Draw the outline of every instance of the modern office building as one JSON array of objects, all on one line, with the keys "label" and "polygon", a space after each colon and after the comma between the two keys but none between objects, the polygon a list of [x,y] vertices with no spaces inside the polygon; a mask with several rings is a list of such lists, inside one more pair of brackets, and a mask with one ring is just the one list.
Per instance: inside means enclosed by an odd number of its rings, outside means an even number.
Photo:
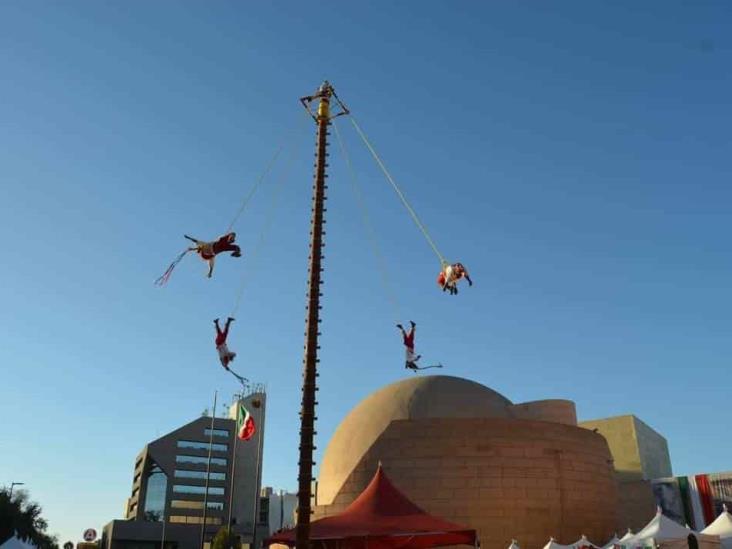
[{"label": "modern office building", "polygon": [[[259,524],[259,504],[266,396],[263,388],[259,387],[231,405],[228,418],[200,417],[147,444],[135,459],[131,494],[127,501],[125,519],[112,521],[104,527],[102,542],[104,549],[150,549],[164,547],[168,549],[200,549],[202,536],[205,546],[222,526],[231,523],[233,532],[241,537],[243,544],[250,544],[268,534],[268,526]],[[250,414],[255,426],[254,435],[248,440],[238,440],[236,415],[242,405]]]},{"label": "modern office building", "polygon": [[262,487],[261,521],[264,524],[268,524],[269,534],[295,526],[298,501],[297,494],[287,492],[283,490],[275,490],[270,487]]}]

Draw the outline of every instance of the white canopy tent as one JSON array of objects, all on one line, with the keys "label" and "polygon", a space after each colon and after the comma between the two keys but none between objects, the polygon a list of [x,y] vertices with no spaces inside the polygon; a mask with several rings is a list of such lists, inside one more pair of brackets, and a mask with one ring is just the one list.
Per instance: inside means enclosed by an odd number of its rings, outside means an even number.
[{"label": "white canopy tent", "polygon": [[732,549],[732,514],[729,513],[726,505],[723,505],[723,511],[711,524],[701,531],[702,534],[714,535],[719,536],[722,549]]},{"label": "white canopy tent", "polygon": [[634,536],[634,535],[631,529],[629,527],[626,533],[623,537],[621,537],[619,541],[622,543],[622,542],[626,541],[632,537]]},{"label": "white canopy tent", "polygon": [[511,543],[508,548],[509,549],[520,549],[520,547],[517,541],[518,540],[512,539]]},{"label": "white canopy tent", "polygon": [[660,547],[662,549],[687,549],[689,545],[688,538],[692,534],[696,539],[699,549],[721,549],[718,536],[701,534],[678,524],[662,514],[660,507],[653,519],[641,530],[633,536],[623,541],[620,545],[625,549],[636,549]]},{"label": "white canopy tent", "polygon": [[604,549],[612,549],[612,548],[620,543],[620,539],[615,535],[601,548]]},{"label": "white canopy tent", "polygon": [[589,541],[586,536],[582,534],[580,539],[570,545],[575,549],[579,549],[583,547],[589,547],[595,549],[600,549],[600,547]]},{"label": "white canopy tent", "polygon": [[575,548],[571,545],[563,545],[556,542],[554,538],[550,538],[549,542],[542,548],[545,549],[573,549]]}]

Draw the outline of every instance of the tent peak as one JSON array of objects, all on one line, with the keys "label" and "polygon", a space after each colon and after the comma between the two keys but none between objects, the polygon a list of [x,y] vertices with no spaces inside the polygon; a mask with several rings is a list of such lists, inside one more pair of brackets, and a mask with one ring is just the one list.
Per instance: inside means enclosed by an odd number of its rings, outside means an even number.
[{"label": "tent peak", "polygon": [[724,513],[728,512],[728,508],[726,504],[727,503],[723,503],[722,508]]}]

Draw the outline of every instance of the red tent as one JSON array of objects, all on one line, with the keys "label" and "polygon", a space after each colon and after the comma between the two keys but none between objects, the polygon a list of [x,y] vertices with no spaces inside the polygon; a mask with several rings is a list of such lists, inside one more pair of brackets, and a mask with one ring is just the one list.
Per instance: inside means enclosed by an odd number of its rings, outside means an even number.
[{"label": "red tent", "polygon": [[[316,549],[415,549],[462,544],[476,545],[476,531],[429,515],[413,503],[394,486],[380,467],[365,490],[340,514],[313,521],[310,526],[310,544]],[[265,541],[265,545],[280,544],[295,547],[296,530],[292,529],[274,535]]]}]

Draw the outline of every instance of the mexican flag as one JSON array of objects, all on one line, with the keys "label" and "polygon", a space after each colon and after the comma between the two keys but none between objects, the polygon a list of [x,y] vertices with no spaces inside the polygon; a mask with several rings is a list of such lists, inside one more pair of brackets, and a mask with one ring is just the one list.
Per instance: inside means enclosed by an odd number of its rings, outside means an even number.
[{"label": "mexican flag", "polygon": [[250,413],[243,404],[240,404],[237,426],[237,435],[240,440],[246,441],[251,439],[254,435],[256,431],[255,423]]}]

